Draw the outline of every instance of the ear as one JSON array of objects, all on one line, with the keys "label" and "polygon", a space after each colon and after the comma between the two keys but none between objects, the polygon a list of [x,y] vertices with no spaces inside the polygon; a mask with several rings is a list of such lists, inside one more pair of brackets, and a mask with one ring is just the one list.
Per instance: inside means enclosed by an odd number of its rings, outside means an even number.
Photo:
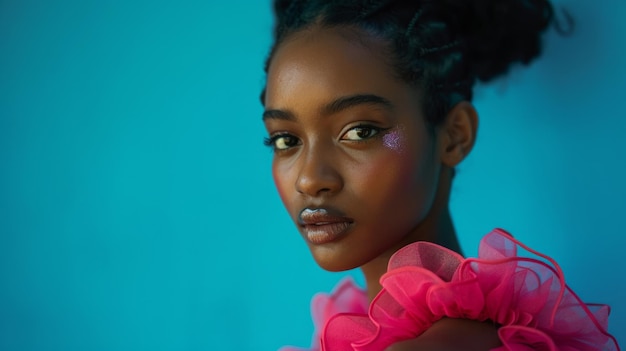
[{"label": "ear", "polygon": [[445,165],[452,168],[459,164],[471,151],[475,142],[478,124],[478,118],[477,113],[474,107],[470,102],[463,101],[456,104],[448,113],[442,125],[439,126],[438,134],[440,155],[441,162]]}]

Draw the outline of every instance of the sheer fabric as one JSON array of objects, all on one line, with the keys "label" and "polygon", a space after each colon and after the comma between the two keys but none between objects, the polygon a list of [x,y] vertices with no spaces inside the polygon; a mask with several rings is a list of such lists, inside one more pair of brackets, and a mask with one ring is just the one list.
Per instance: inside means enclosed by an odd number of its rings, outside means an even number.
[{"label": "sheer fabric", "polygon": [[[565,283],[562,271],[554,260],[527,247],[502,230],[496,229],[482,238],[477,258],[465,258],[450,250],[429,242],[416,242],[397,251],[390,259],[387,273],[381,277],[382,289],[369,305],[365,291],[357,287],[349,278],[341,282],[331,295],[319,294],[313,299],[312,309],[316,330],[311,348],[306,349],[285,347],[280,351],[381,351],[395,342],[417,337],[438,320],[445,317],[494,322],[497,326],[502,346],[491,351],[561,350],[566,351],[583,350],[619,350],[616,339],[607,332],[609,306],[585,304]],[[526,250],[532,257],[518,256],[522,249]]]}]

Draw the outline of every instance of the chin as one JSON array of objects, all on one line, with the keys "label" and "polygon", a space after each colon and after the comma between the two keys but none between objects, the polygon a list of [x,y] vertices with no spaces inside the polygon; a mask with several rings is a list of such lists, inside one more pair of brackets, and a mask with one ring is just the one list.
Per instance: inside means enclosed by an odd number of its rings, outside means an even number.
[{"label": "chin", "polygon": [[343,250],[335,245],[331,245],[317,246],[309,245],[309,248],[314,259],[320,268],[330,272],[340,272],[354,269],[360,267],[368,261],[360,260],[347,253],[342,253]]}]

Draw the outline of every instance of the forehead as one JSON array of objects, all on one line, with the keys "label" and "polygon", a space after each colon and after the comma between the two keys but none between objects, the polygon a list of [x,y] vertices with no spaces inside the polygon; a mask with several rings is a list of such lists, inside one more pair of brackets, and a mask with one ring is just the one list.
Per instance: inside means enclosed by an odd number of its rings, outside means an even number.
[{"label": "forehead", "polygon": [[405,93],[410,87],[396,77],[392,68],[385,58],[387,48],[384,42],[355,29],[336,27],[338,28],[312,28],[293,34],[276,49],[268,70],[265,107],[272,107],[276,103],[282,104],[306,96],[329,100],[336,97],[361,93],[377,94],[383,96],[392,96]]}]

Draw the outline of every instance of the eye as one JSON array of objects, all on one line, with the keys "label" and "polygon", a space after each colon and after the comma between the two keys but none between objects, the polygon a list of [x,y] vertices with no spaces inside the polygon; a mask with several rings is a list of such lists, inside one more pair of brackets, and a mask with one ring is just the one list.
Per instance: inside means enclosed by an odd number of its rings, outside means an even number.
[{"label": "eye", "polygon": [[300,144],[299,139],[292,135],[288,134],[278,134],[265,139],[264,144],[267,146],[272,147],[275,151],[286,150],[290,148],[294,147]]},{"label": "eye", "polygon": [[381,128],[376,127],[372,126],[368,126],[362,125],[363,126],[358,126],[351,129],[344,133],[341,138],[342,140],[359,141],[367,139],[372,137],[376,135],[380,132]]}]

